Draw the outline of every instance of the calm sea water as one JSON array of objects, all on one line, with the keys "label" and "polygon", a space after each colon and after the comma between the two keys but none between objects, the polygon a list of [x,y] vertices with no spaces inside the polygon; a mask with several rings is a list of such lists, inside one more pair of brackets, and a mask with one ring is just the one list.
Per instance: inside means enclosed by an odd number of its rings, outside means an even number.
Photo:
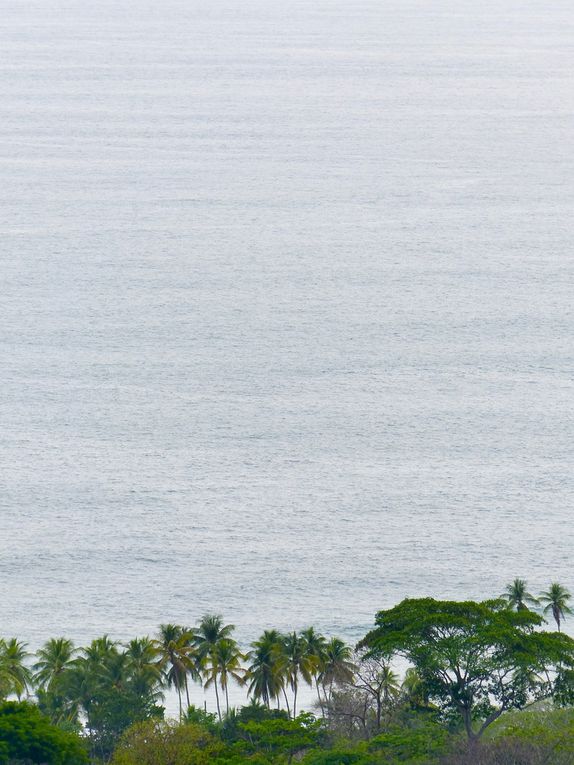
[{"label": "calm sea water", "polygon": [[526,577],[536,591],[555,578],[573,589],[574,419],[574,8],[570,1],[372,0],[233,0],[1,0],[0,43],[1,281],[0,304],[0,632],[38,643],[62,632],[82,642],[106,631],[119,638],[152,632],[161,621],[192,623],[207,611],[222,612],[246,644],[264,628],[315,627],[354,641],[370,627],[375,611],[407,596],[478,597],[496,594],[514,576]]}]

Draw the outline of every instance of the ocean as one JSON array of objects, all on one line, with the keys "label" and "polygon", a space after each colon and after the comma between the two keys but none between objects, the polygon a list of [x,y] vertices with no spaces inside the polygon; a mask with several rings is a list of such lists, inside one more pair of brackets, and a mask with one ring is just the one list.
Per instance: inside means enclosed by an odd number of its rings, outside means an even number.
[{"label": "ocean", "polygon": [[160,622],[194,623],[206,612],[222,613],[245,647],[265,628],[298,629],[309,625],[354,642],[372,626],[375,612],[409,596],[480,598],[496,595],[518,575],[536,592],[555,580],[574,588],[572,565],[574,485],[574,6],[569,2],[437,0],[234,0],[1,0],[0,47],[0,579],[0,635],[24,638],[34,649],[50,636],[67,635],[82,643],[105,632],[118,639],[153,633]]}]

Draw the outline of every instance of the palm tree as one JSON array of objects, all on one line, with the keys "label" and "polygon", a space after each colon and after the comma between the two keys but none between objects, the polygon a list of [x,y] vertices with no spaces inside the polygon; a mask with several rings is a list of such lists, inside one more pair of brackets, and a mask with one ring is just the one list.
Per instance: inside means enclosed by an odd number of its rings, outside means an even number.
[{"label": "palm tree", "polygon": [[5,699],[11,694],[11,679],[7,669],[1,659],[1,657],[5,649],[5,643],[4,639],[0,638],[0,701]]},{"label": "palm tree", "polygon": [[26,650],[26,644],[19,642],[17,639],[13,638],[7,641],[0,639],[0,694],[7,695],[14,693],[19,700],[24,693],[27,693],[32,682],[32,677],[29,669],[26,665],[26,660],[30,655]]},{"label": "palm tree", "polygon": [[315,631],[314,627],[311,626],[301,631],[300,636],[305,643],[307,653],[315,659],[315,666],[313,672],[318,700],[321,709],[323,712],[323,700],[321,697],[319,682],[319,676],[323,670],[325,661],[325,653],[327,642],[326,638]]},{"label": "palm tree", "polygon": [[545,614],[551,612],[557,624],[559,632],[561,628],[561,622],[567,615],[573,613],[572,609],[568,606],[568,601],[572,598],[570,593],[565,587],[554,581],[547,592],[541,592],[539,600],[544,605],[543,612]]},{"label": "palm tree", "polygon": [[159,687],[163,679],[161,666],[160,651],[156,643],[148,637],[132,639],[127,645],[125,653],[127,660],[131,683],[134,690],[139,696],[152,696],[156,699],[160,699]]},{"label": "palm tree", "polygon": [[215,688],[219,719],[221,720],[221,713],[217,688],[218,678],[220,687],[225,692],[226,704],[226,713],[229,714],[228,684],[230,677],[243,686],[245,670],[241,667],[241,661],[245,658],[239,649],[236,641],[230,638],[221,638],[213,647],[207,658],[206,667],[206,678],[205,689],[213,684]]},{"label": "palm tree", "polygon": [[110,639],[106,634],[93,640],[88,647],[80,649],[89,666],[95,671],[99,671],[113,656],[118,654],[118,643]]},{"label": "palm tree", "polygon": [[203,659],[207,657],[210,652],[219,640],[229,638],[235,629],[235,626],[231,624],[224,625],[221,615],[208,614],[202,618],[197,628],[193,630],[193,643],[198,653],[199,657]]},{"label": "palm tree", "polygon": [[382,667],[380,674],[380,681],[381,699],[384,705],[387,706],[397,698],[400,692],[399,678],[397,673],[393,671],[389,665],[386,665]]},{"label": "palm tree", "polygon": [[[341,640],[335,637],[330,639],[326,644],[322,669],[319,679],[323,687],[324,693],[327,700],[331,700],[333,685],[351,684],[356,667],[352,660],[353,656],[352,649]],[[328,697],[326,691],[327,686],[329,689]]]},{"label": "palm tree", "polygon": [[[198,627],[193,630],[192,642],[197,654],[197,658],[198,666],[205,669],[208,677],[213,668],[213,662],[210,657],[214,649],[220,640],[231,639],[231,635],[235,629],[234,625],[230,624],[224,625],[222,616],[215,614],[208,614],[203,616]],[[215,682],[214,687],[218,712],[221,720],[219,695],[217,682]]]},{"label": "palm tree", "polygon": [[275,630],[266,630],[259,639],[251,644],[253,649],[248,655],[251,662],[247,670],[246,679],[249,683],[248,693],[256,700],[261,699],[269,709],[271,700],[278,699],[284,685],[284,674],[285,662],[280,650],[281,634]]},{"label": "palm tree", "polygon": [[428,693],[422,677],[414,667],[410,667],[406,670],[403,682],[401,686],[401,693],[406,702],[411,706],[416,708],[428,706]]},{"label": "palm tree", "polygon": [[284,635],[281,647],[285,662],[285,669],[286,677],[293,693],[293,718],[296,718],[297,698],[300,676],[308,685],[312,685],[313,679],[318,669],[318,661],[316,656],[309,652],[306,640],[295,632]]},{"label": "palm tree", "polygon": [[[63,674],[57,686],[57,693],[61,695],[57,706],[63,719],[78,719],[79,712],[83,713],[85,729],[91,741],[92,747],[96,746],[95,732],[97,725],[100,692],[107,686],[107,690],[112,684],[116,689],[125,685],[125,661],[113,641],[105,636],[95,640],[88,646],[81,649],[81,655],[77,656]],[[48,693],[48,700],[54,694]]]},{"label": "palm tree", "polygon": [[50,690],[59,682],[66,670],[71,667],[77,653],[77,650],[71,640],[63,638],[52,639],[47,641],[42,648],[38,650],[36,654],[37,660],[33,668],[35,672],[34,678],[36,683],[44,690]]},{"label": "palm tree", "polygon": [[59,693],[44,690],[40,688],[36,691],[38,708],[53,724],[68,730],[77,730],[79,726],[78,713],[79,715],[79,704],[77,703],[73,694],[68,686],[68,681],[72,675],[72,671],[66,674],[65,692]]},{"label": "palm tree", "polygon": [[516,577],[513,582],[507,585],[504,592],[501,597],[508,602],[508,606],[512,609],[519,611],[529,610],[528,604],[532,606],[536,606],[540,603],[532,594],[527,591],[527,584],[525,580]]},{"label": "palm tree", "polygon": [[129,686],[131,678],[130,667],[130,661],[126,652],[120,652],[116,650],[111,652],[105,656],[99,671],[95,677],[102,686],[108,688],[114,688],[119,690],[123,690]]},{"label": "palm tree", "polygon": [[190,705],[189,690],[187,676],[191,673],[194,677],[198,675],[194,662],[193,656],[194,652],[191,643],[193,637],[191,632],[178,625],[172,624],[161,624],[159,635],[155,643],[160,657],[159,665],[163,672],[167,688],[175,687],[178,695],[180,720],[183,714],[182,703],[182,690],[185,690],[188,709]]},{"label": "palm tree", "polygon": [[62,675],[57,685],[57,693],[48,692],[46,701],[50,701],[50,696],[57,696],[55,710],[60,714],[60,719],[74,721],[78,719],[79,712],[82,708],[87,716],[89,722],[91,707],[95,691],[100,681],[103,670],[101,666],[95,663],[93,655],[89,658],[84,655],[76,658]]}]

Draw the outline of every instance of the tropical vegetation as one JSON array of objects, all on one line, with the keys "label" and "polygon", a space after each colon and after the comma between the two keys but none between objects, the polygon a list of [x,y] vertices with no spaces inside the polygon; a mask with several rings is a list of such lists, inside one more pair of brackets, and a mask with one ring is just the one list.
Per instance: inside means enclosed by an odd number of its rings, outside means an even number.
[{"label": "tropical vegetation", "polygon": [[[162,623],[155,634],[121,642],[104,635],[81,647],[64,637],[52,638],[34,652],[18,638],[0,639],[0,764],[82,765],[87,762],[120,765],[219,765],[301,763],[313,765],[400,763],[531,765],[574,763],[574,642],[562,629],[571,612],[569,590],[555,582],[535,597],[523,579],[514,579],[497,599],[482,601],[442,601],[429,598],[408,599],[376,614],[374,627],[354,646],[321,634],[313,627],[283,633],[269,627],[246,648],[235,639],[235,627],[216,614],[206,614],[196,626]],[[168,699],[176,699],[177,719],[169,719],[164,705]],[[248,703],[235,709],[230,702],[240,687]],[[204,689],[213,689],[215,704],[211,711],[205,708]]]}]

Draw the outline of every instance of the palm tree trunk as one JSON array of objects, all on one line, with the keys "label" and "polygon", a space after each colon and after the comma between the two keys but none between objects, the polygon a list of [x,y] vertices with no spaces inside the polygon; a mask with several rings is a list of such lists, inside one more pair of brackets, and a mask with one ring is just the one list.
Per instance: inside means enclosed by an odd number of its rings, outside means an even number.
[{"label": "palm tree trunk", "polygon": [[293,686],[294,697],[293,702],[293,718],[297,717],[296,716],[297,693],[298,688],[296,679]]},{"label": "palm tree trunk", "polygon": [[229,703],[228,690],[228,686],[226,682],[225,688],[226,708],[226,712],[228,716],[229,714]]},{"label": "palm tree trunk", "polygon": [[183,716],[182,709],[182,701],[181,688],[178,684],[177,689],[178,694],[179,710],[179,717],[181,723],[181,721]]},{"label": "palm tree trunk", "polygon": [[217,679],[216,677],[214,684],[216,699],[217,708],[219,720],[221,723],[222,718],[221,713],[219,696],[217,683]]},{"label": "palm tree trunk", "polygon": [[319,704],[321,711],[322,716],[324,717],[324,705],[322,697],[321,698],[319,683],[318,678],[315,679],[316,684],[316,688]]},{"label": "palm tree trunk", "polygon": [[285,700],[285,701],[289,719],[291,716],[290,708],[288,698],[285,687],[282,688]]},{"label": "palm tree trunk", "polygon": [[188,677],[186,672],[185,679],[185,690],[186,694],[187,708],[189,709],[191,705],[190,703],[190,699],[188,683]]}]

